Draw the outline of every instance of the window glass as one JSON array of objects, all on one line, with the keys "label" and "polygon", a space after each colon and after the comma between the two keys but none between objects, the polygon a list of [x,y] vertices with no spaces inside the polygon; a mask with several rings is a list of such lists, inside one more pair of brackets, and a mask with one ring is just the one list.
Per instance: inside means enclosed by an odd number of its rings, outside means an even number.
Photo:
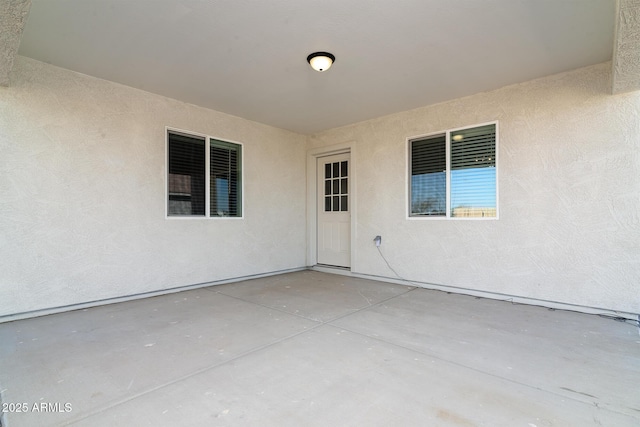
[{"label": "window glass", "polygon": [[[204,137],[192,136],[177,132],[169,131],[167,139],[168,164],[168,197],[167,216],[209,216],[242,217],[242,212],[242,145]],[[209,165],[206,161],[207,151],[209,156]]]},{"label": "window glass", "polygon": [[440,135],[411,142],[411,215],[438,216],[446,216],[446,135]]},{"label": "window glass", "polygon": [[410,216],[468,218],[497,218],[496,141],[496,123],[446,132],[442,134],[408,141],[410,145],[409,209]]},{"label": "window glass", "polygon": [[451,138],[451,191],[450,208],[452,217],[496,217],[496,187],[495,124],[453,132]]},{"label": "window glass", "polygon": [[325,163],[324,196],[330,196],[325,198],[324,212],[344,212],[348,211],[348,161]]},{"label": "window glass", "polygon": [[168,142],[168,215],[177,216],[205,216],[205,139],[187,136],[179,134],[169,133]]},{"label": "window glass", "polygon": [[241,180],[241,169],[240,165],[241,157],[241,145],[210,139],[210,216],[241,216],[241,188],[240,184]]}]

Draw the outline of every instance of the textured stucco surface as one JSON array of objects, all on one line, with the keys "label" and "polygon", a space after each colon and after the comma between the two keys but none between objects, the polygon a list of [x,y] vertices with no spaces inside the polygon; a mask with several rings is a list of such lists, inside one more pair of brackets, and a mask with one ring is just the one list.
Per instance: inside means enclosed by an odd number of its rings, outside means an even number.
[{"label": "textured stucco surface", "polygon": [[[357,227],[352,270],[360,273],[394,277],[372,243],[373,236],[382,235],[382,250],[393,268],[405,278],[418,281],[634,313],[640,312],[640,102],[640,92],[610,95],[611,63],[605,63],[468,97],[323,132],[309,138],[309,150],[350,140],[357,147],[353,161],[356,169]],[[499,120],[499,220],[406,220],[406,137]]]},{"label": "textured stucco surface", "polygon": [[[640,312],[640,179],[640,92],[610,96],[611,63],[602,64],[473,96],[327,131],[310,138],[83,75],[18,56],[12,74],[12,87],[0,89],[0,316],[291,268],[305,266],[306,150],[347,142],[353,142],[357,209],[353,272],[393,277],[371,241],[375,235],[383,235],[382,249],[392,266],[406,279],[628,312]],[[422,134],[499,119],[499,221],[406,220],[406,138]],[[244,143],[245,219],[165,219],[165,125]]]},{"label": "textured stucco surface", "polygon": [[31,0],[3,0],[0,4],[0,86],[9,86],[9,75],[13,66],[14,60],[19,48],[21,39],[31,5]]},{"label": "textured stucco surface", "polygon": [[618,0],[616,12],[616,25],[613,60],[613,82],[612,89],[613,93],[622,93],[636,90],[640,90],[640,0]]},{"label": "textured stucco surface", "polygon": [[[305,266],[305,137],[286,131],[68,71],[17,55],[10,87],[0,89],[0,315],[36,310]],[[245,219],[165,219],[165,125],[244,143]]]}]

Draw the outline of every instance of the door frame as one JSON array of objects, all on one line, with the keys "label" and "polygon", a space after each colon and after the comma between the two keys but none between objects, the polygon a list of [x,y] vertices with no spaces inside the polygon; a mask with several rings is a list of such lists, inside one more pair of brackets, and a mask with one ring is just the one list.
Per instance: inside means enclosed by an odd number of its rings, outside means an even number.
[{"label": "door frame", "polygon": [[[355,142],[351,141],[342,143],[310,149],[307,153],[307,249],[306,262],[307,266],[312,267],[318,265],[317,260],[318,195],[317,168],[318,158],[336,154],[350,153],[349,191],[350,197],[349,203],[350,216],[350,243],[351,267],[347,269],[355,272],[356,260],[355,254],[356,222],[357,203],[356,190],[357,189],[356,180]],[[345,269],[336,267],[336,269],[345,270]]]}]

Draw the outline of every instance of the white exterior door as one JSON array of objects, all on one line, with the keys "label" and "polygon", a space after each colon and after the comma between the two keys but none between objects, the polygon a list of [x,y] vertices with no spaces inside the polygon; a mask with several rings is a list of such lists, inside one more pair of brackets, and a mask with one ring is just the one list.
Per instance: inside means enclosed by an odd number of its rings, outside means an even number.
[{"label": "white exterior door", "polygon": [[317,158],[317,240],[318,244],[317,253],[317,264],[350,268],[350,239],[351,233],[350,226],[351,222],[350,213],[351,196],[350,191],[351,183],[350,174],[350,153]]}]

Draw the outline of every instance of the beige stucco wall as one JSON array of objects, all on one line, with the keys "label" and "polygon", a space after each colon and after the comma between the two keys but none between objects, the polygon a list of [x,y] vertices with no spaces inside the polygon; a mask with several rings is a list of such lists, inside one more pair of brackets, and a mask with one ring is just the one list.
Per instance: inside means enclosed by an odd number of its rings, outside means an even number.
[{"label": "beige stucco wall", "polygon": [[[357,217],[352,270],[359,273],[395,277],[378,253],[372,240],[377,234],[383,237],[382,250],[393,268],[404,278],[428,283],[635,313],[640,312],[640,122],[640,92],[611,96],[610,91],[610,63],[590,67],[448,102],[380,118],[320,133],[309,138],[308,150],[316,150],[325,145],[353,142],[356,176]],[[407,183],[406,138],[495,120],[499,120],[499,220],[406,220],[406,190]]]},{"label": "beige stucco wall", "polygon": [[[0,316],[170,288],[305,266],[305,137],[300,135],[47,65],[24,57],[17,57],[9,88],[0,88]],[[165,125],[244,143],[245,219],[165,219]]]},{"label": "beige stucco wall", "polygon": [[[374,235],[383,235],[383,252],[398,273],[411,280],[473,290],[638,313],[640,304],[637,288],[640,278],[640,92],[610,96],[610,64],[603,64],[433,106],[425,107],[328,131],[307,137],[47,65],[18,56],[9,87],[0,91],[0,316],[305,266],[306,151],[344,143],[354,144],[356,225],[352,264],[355,273],[394,277],[372,244]],[[499,221],[407,220],[406,215],[406,137],[492,121],[499,120]],[[165,125],[244,143],[245,219],[165,220]]]}]

